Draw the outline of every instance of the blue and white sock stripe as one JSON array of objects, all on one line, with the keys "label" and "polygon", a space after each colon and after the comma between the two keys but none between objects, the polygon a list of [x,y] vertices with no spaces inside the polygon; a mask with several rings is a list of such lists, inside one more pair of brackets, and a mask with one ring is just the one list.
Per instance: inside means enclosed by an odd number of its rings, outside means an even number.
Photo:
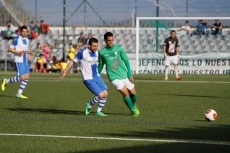
[{"label": "blue and white sock stripe", "polygon": [[106,102],[107,98],[103,98],[99,100],[98,107],[103,108]]},{"label": "blue and white sock stripe", "polygon": [[24,90],[24,89],[26,86],[28,82],[28,80],[24,80],[22,81],[21,81],[20,85],[20,89]]},{"label": "blue and white sock stripe", "polygon": [[90,102],[91,107],[93,104],[94,106],[94,104],[99,102],[99,100],[98,96],[94,96],[92,100]]},{"label": "blue and white sock stripe", "polygon": [[15,76],[11,78],[10,79],[10,83],[19,82],[20,82],[20,80],[19,76]]}]

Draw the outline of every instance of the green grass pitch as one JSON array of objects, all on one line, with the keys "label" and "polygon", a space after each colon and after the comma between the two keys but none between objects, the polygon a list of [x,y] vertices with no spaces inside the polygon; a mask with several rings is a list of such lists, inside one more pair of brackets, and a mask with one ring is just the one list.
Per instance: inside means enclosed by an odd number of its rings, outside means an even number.
[{"label": "green grass pitch", "polygon": [[[84,116],[84,103],[92,98],[92,95],[82,83],[80,74],[69,74],[63,80],[58,80],[59,74],[32,74],[24,93],[30,99],[19,99],[15,98],[19,85],[18,83],[13,84],[9,84],[4,92],[0,91],[0,152],[7,153],[15,152],[19,153],[23,152],[32,153],[40,152],[55,153],[159,153],[177,153],[181,152],[186,153],[200,153],[207,152],[211,153],[224,152],[229,152],[230,148],[230,75],[211,76],[205,75],[184,75],[182,81],[174,81],[174,76],[170,76],[168,81],[163,81],[164,76],[160,75],[135,75],[135,86],[138,93],[138,105],[141,113],[139,117],[132,117],[124,103],[121,96],[108,81],[106,76],[102,75],[108,87],[109,96],[103,111],[108,117],[99,117],[93,116],[97,106],[93,106],[92,113],[88,116]],[[217,120],[213,122],[205,121],[204,116],[205,110],[210,108],[216,110],[218,114]],[[7,78],[14,75],[13,73],[6,73],[0,72],[2,78]]]}]

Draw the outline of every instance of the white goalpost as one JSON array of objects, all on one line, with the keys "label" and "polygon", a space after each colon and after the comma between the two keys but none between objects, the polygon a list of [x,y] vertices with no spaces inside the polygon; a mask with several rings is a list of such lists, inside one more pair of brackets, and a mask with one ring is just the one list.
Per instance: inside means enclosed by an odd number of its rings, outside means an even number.
[{"label": "white goalpost", "polygon": [[[170,31],[175,30],[177,34],[179,41],[179,55],[180,59],[179,64],[179,74],[230,74],[230,17],[136,17],[136,50],[135,73],[138,74],[164,74],[164,60],[162,51],[162,46],[165,39],[170,36]],[[206,33],[209,35],[191,35],[195,30],[199,20],[206,20],[207,23],[206,28]],[[216,19],[220,20],[223,26],[222,30],[222,34],[215,35],[212,31],[216,30],[212,27]],[[180,28],[184,25],[186,21],[189,21],[189,25],[191,28],[190,33],[185,35],[181,33]],[[171,74],[174,72],[170,70]]]}]

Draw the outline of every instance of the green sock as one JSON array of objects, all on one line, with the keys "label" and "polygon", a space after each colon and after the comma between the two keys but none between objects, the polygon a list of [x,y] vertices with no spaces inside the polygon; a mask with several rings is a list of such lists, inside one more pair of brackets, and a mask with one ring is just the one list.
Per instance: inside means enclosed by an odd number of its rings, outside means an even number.
[{"label": "green sock", "polygon": [[137,94],[133,95],[130,95],[130,97],[132,101],[133,106],[137,105],[136,104],[137,96],[138,98]]},{"label": "green sock", "polygon": [[135,110],[134,109],[131,98],[128,96],[129,97],[124,97],[123,99],[125,103],[130,110],[131,112]]}]

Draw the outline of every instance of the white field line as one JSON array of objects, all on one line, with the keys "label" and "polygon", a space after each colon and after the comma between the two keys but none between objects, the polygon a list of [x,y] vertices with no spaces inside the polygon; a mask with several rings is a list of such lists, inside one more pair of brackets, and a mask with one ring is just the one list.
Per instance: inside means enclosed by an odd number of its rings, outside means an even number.
[{"label": "white field line", "polygon": [[79,139],[87,139],[102,140],[106,140],[123,141],[131,141],[148,142],[153,142],[170,143],[179,143],[196,144],[214,145],[225,145],[230,146],[230,144],[229,142],[217,141],[198,141],[184,140],[162,139],[144,139],[130,138],[126,138],[108,137],[95,137],[77,136],[70,136],[52,135],[46,135],[28,134],[17,134],[11,133],[13,134],[7,133],[0,133],[0,136],[11,136],[28,137],[35,137],[52,138],[62,138]]},{"label": "white field line", "polygon": [[[179,81],[172,81],[156,80],[140,80],[136,79],[135,82],[153,82],[168,83],[166,82],[173,83],[206,83],[221,84],[230,84],[230,82],[218,81],[181,81],[183,80]],[[54,78],[31,78],[30,81],[35,81],[50,82],[50,81],[53,82],[62,82],[60,81],[67,82],[81,82],[82,80],[83,79],[75,78],[60,79],[56,78],[58,79]],[[106,79],[104,79],[105,82],[110,82]]]}]

